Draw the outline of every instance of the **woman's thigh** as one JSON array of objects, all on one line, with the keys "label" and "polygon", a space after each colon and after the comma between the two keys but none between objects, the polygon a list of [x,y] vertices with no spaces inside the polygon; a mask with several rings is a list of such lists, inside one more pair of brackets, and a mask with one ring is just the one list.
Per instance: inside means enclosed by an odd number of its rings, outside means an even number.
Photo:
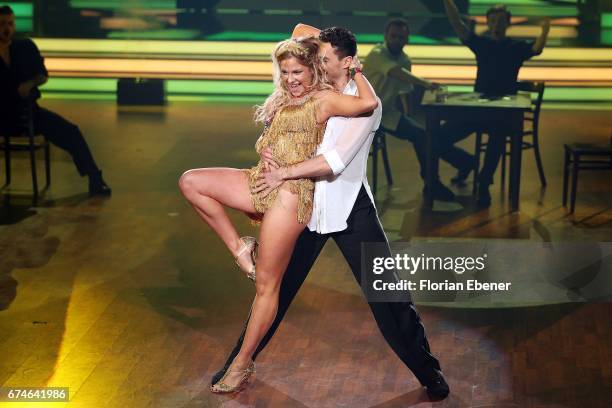
[{"label": "woman's thigh", "polygon": [[226,168],[202,168],[189,170],[182,175],[179,181],[180,188],[186,196],[194,192],[211,198],[228,207],[254,215],[256,211],[252,202],[249,183],[246,173],[240,169]]},{"label": "woman's thigh", "polygon": [[257,283],[275,286],[279,285],[284,272],[288,264],[298,237],[306,225],[298,223],[297,218],[298,195],[292,193],[285,188],[281,188],[274,204],[264,215],[259,237],[259,250],[257,264]]}]

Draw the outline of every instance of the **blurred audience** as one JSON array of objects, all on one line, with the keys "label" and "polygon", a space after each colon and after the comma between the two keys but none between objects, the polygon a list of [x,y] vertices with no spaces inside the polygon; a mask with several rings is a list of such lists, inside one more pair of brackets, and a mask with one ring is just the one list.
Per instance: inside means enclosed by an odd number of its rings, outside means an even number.
[{"label": "blurred audience", "polygon": [[[400,139],[412,142],[420,167],[421,178],[426,179],[426,137],[424,127],[413,117],[409,116],[409,96],[415,85],[430,90],[438,88],[439,84],[428,81],[413,74],[411,59],[403,50],[409,39],[409,27],[406,21],[402,19],[395,19],[388,22],[385,31],[384,43],[375,46],[364,61],[364,72],[371,83],[382,102],[383,114],[381,126]],[[465,172],[473,166],[473,156],[459,148],[455,147],[453,143],[441,138],[435,138],[432,152],[455,167],[461,172]],[[454,200],[454,193],[439,181],[437,160],[434,160],[433,181],[431,186],[425,185],[423,190],[426,195],[431,194],[433,199],[448,201]]]},{"label": "blurred audience", "polygon": [[93,196],[97,195],[106,196],[111,195],[111,189],[105,182],[99,169],[81,132],[77,126],[57,114],[39,106],[37,102],[41,95],[38,87],[47,82],[48,75],[43,58],[34,42],[29,39],[15,39],[15,16],[13,10],[8,6],[0,6],[0,134],[15,135],[24,132],[18,119],[22,111],[26,108],[28,103],[32,103],[33,124],[35,133],[43,135],[47,140],[70,154],[80,175],[89,177],[89,194]]},{"label": "blurred audience", "polygon": [[[483,94],[483,97],[495,98],[516,93],[518,73],[524,62],[537,55],[541,54],[546,43],[550,27],[550,22],[547,18],[541,22],[542,32],[535,41],[518,40],[507,37],[506,33],[511,23],[511,12],[503,5],[492,6],[487,12],[488,35],[478,35],[469,29],[463,21],[453,0],[444,0],[445,9],[449,20],[458,37],[475,55],[477,62],[477,75],[474,91]],[[505,150],[505,141],[510,129],[516,128],[518,124],[487,121],[487,118],[467,118],[461,121],[449,121],[443,126],[439,137],[445,140],[461,140],[478,130],[488,133],[488,138],[483,166],[478,176],[478,204],[487,208],[491,202],[489,188],[500,159]],[[462,184],[469,175],[470,168],[460,170],[452,182]]]}]

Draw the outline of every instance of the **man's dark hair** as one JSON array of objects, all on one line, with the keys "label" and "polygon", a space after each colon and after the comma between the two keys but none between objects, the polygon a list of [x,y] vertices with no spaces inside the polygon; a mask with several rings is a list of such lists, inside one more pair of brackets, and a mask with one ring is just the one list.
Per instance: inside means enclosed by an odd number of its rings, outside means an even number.
[{"label": "man's dark hair", "polygon": [[321,30],[319,36],[319,40],[326,43],[331,43],[337,56],[341,59],[350,56],[352,57],[356,55],[357,51],[357,46],[356,39],[353,33],[347,29],[340,27],[332,27]]},{"label": "man's dark hair", "polygon": [[409,31],[409,27],[408,22],[404,19],[399,18],[395,18],[388,21],[385,28],[385,35],[386,35],[391,27],[394,26],[406,28],[407,31]]},{"label": "man's dark hair", "polygon": [[488,18],[490,14],[498,13],[500,12],[505,14],[509,23],[511,20],[511,12],[507,9],[506,5],[500,4],[491,7],[487,10],[486,17]]},{"label": "man's dark hair", "polygon": [[14,15],[14,11],[13,10],[10,6],[6,5],[2,6],[0,6],[0,15]]}]

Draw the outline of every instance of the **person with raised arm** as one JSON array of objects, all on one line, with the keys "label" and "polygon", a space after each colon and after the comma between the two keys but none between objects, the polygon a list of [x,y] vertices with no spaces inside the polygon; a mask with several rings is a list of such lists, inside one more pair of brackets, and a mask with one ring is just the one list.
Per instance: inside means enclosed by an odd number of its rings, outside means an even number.
[{"label": "person with raised arm", "polygon": [[[462,19],[453,0],[443,0],[449,22],[462,43],[474,53],[477,63],[477,73],[474,89],[485,97],[499,97],[505,95],[516,94],[518,73],[524,62],[542,53],[545,46],[550,28],[550,19],[543,19],[541,23],[541,34],[533,41],[519,40],[507,37],[507,31],[511,24],[511,13],[505,5],[492,6],[486,13],[489,35],[479,35],[471,31]],[[484,118],[470,118],[463,121],[449,121],[443,126],[439,137],[456,141],[462,140],[479,129],[489,134],[483,166],[478,177],[479,184],[478,193],[478,204],[484,207],[490,206],[491,200],[489,188],[500,159],[504,151],[508,125],[490,123]],[[470,170],[457,173],[452,182],[463,183]]]}]

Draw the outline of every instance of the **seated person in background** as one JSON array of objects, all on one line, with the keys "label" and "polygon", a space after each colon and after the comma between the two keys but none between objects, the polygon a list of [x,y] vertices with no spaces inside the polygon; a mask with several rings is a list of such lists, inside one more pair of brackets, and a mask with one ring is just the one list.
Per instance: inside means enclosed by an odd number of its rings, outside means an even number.
[{"label": "seated person in background", "polygon": [[[545,45],[550,27],[550,22],[547,18],[541,22],[542,30],[540,36],[533,42],[511,39],[506,36],[506,32],[511,22],[511,13],[504,5],[492,6],[487,12],[487,24],[489,28],[490,36],[482,36],[471,32],[461,18],[453,0],[444,0],[447,15],[452,26],[462,43],[469,47],[476,57],[477,63],[477,75],[474,90],[487,96],[496,96],[516,94],[517,80],[519,71],[524,62],[537,55],[541,54]],[[497,124],[487,123],[486,118],[470,118],[460,122],[449,121],[442,128],[440,137],[461,140],[478,130],[483,130],[489,134],[483,166],[479,175],[478,204],[486,207],[490,205],[491,199],[489,187],[493,180],[493,176],[505,147],[505,142],[508,130],[514,124]],[[468,171],[459,173],[453,180],[462,183],[468,175]]]},{"label": "seated person in background", "polygon": [[12,135],[19,133],[18,116],[20,111],[29,103],[33,103],[33,123],[35,132],[43,135],[48,141],[65,150],[70,154],[81,176],[87,175],[89,179],[89,192],[90,196],[99,195],[108,196],[112,193],[110,188],[103,180],[102,173],[96,164],[85,140],[78,127],[57,114],[41,107],[35,102],[40,96],[39,86],[47,81],[48,74],[42,57],[34,42],[29,39],[13,39],[15,32],[15,16],[13,10],[8,6],[1,6],[0,12],[0,133]]},{"label": "seated person in background", "polygon": [[[426,179],[426,137],[424,127],[406,113],[406,97],[413,89],[415,84],[429,90],[436,89],[439,85],[418,77],[411,73],[412,64],[410,58],[403,50],[409,39],[409,28],[407,22],[402,19],[395,19],[388,22],[385,31],[385,42],[374,47],[364,61],[364,72],[382,101],[383,113],[381,126],[398,138],[412,142],[420,167],[421,178]],[[436,137],[436,143],[433,147],[433,154],[438,155],[463,173],[473,166],[473,156],[466,152]],[[433,185],[427,186],[423,190],[425,194],[432,194],[433,199],[448,201],[454,200],[454,194],[439,181],[437,160],[434,160],[434,166]],[[448,144],[444,149],[440,149],[438,144]],[[400,102],[404,105],[404,109],[399,110]]]}]

